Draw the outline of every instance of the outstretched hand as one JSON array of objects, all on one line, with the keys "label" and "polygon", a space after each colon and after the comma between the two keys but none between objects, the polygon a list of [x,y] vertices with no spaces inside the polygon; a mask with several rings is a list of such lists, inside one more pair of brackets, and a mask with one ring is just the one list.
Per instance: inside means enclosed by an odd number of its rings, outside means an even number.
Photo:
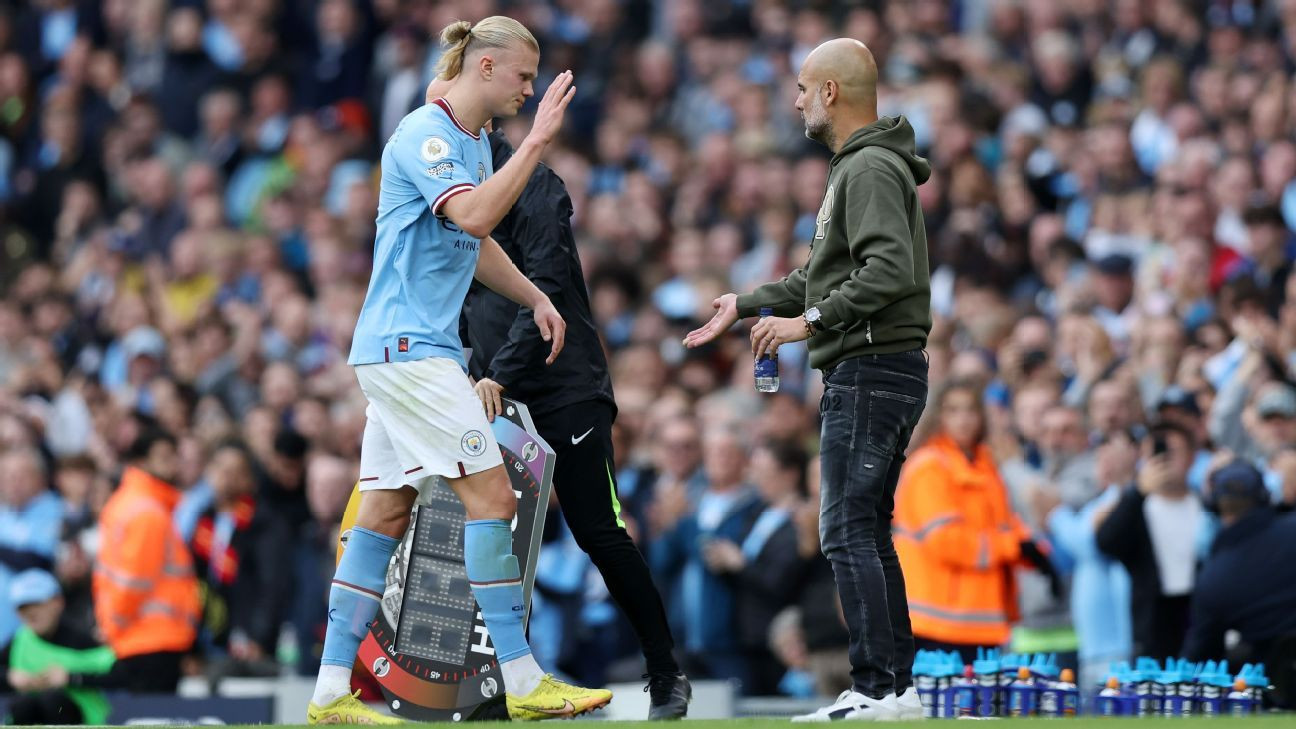
[{"label": "outstretched hand", "polygon": [[683,340],[683,344],[689,348],[695,348],[714,340],[730,328],[738,319],[737,302],[737,294],[727,293],[714,300],[713,307],[718,310],[711,320],[705,325],[688,333]]}]

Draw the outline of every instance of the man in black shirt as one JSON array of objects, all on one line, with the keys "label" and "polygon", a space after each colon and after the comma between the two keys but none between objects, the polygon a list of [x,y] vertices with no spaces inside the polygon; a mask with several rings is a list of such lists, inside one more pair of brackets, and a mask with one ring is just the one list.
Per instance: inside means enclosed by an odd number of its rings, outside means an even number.
[{"label": "man in black shirt", "polygon": [[[1277,692],[1289,706],[1296,697],[1296,687],[1288,658],[1296,641],[1296,545],[1296,515],[1277,513],[1261,472],[1246,460],[1238,459],[1220,467],[1210,476],[1207,504],[1220,515],[1221,528],[1199,575],[1191,603],[1190,626],[1180,654],[1192,661],[1228,659],[1236,665],[1246,662],[1265,662],[1272,667]],[[1225,633],[1236,630],[1239,640],[1226,648]]]},{"label": "man in black shirt", "polygon": [[1186,635],[1199,558],[1203,554],[1210,528],[1210,519],[1197,496],[1189,490],[1186,478],[1195,450],[1192,434],[1175,423],[1165,422],[1153,425],[1142,443],[1143,461],[1135,484],[1127,487],[1105,518],[1099,518],[1094,539],[1099,550],[1124,565],[1131,579],[1131,612],[1135,655],[1166,656],[1176,655]]},{"label": "man in black shirt", "polygon": [[[601,573],[609,591],[632,624],[646,657],[651,704],[649,719],[681,719],[686,713],[692,690],[672,654],[674,644],[660,596],[644,559],[621,521],[613,463],[612,426],[616,413],[608,366],[590,308],[590,302],[571,226],[572,204],[563,181],[548,166],[538,164],[517,202],[491,234],[521,272],[549,297],[567,324],[566,344],[555,360],[546,366],[550,346],[535,334],[532,313],[474,282],[465,301],[460,326],[463,342],[472,350],[469,369],[490,420],[501,410],[503,393],[527,405],[541,435],[557,453],[553,484],[565,519],[575,539]],[[493,130],[489,136],[494,168],[499,170],[515,151],[501,132]],[[429,103],[454,83],[436,80],[427,89]]]}]

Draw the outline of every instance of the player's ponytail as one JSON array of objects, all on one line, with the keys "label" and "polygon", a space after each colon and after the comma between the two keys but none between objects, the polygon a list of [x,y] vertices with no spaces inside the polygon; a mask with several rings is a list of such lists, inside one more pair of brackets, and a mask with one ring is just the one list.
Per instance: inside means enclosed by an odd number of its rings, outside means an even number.
[{"label": "player's ponytail", "polygon": [[437,77],[444,80],[451,80],[457,77],[463,69],[464,59],[469,49],[506,48],[520,44],[525,45],[538,52],[539,46],[535,38],[527,28],[519,22],[506,16],[490,16],[474,24],[467,21],[457,21],[445,27],[441,32],[440,37],[444,50],[436,65]]}]

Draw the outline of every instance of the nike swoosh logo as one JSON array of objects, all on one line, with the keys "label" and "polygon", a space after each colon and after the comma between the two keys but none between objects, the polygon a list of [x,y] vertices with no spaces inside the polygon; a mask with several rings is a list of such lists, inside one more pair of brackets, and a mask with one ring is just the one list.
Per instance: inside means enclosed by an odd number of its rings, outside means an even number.
[{"label": "nike swoosh logo", "polygon": [[571,444],[576,445],[583,441],[592,431],[593,429],[592,427],[579,437],[575,436],[576,435],[571,436]]},{"label": "nike swoosh logo", "polygon": [[575,706],[569,699],[565,699],[563,708],[557,709],[549,709],[537,707],[531,707],[527,706],[519,707],[527,710],[549,715],[559,716],[572,715],[575,711]]}]

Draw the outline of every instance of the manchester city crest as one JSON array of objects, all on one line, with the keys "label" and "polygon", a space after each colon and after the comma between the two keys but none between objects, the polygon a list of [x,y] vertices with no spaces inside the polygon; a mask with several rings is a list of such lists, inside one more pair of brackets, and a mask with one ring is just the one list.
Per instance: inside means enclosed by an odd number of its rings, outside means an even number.
[{"label": "manchester city crest", "polygon": [[469,457],[477,457],[484,453],[486,446],[486,442],[483,432],[476,430],[471,430],[466,433],[461,440],[461,448]]}]

